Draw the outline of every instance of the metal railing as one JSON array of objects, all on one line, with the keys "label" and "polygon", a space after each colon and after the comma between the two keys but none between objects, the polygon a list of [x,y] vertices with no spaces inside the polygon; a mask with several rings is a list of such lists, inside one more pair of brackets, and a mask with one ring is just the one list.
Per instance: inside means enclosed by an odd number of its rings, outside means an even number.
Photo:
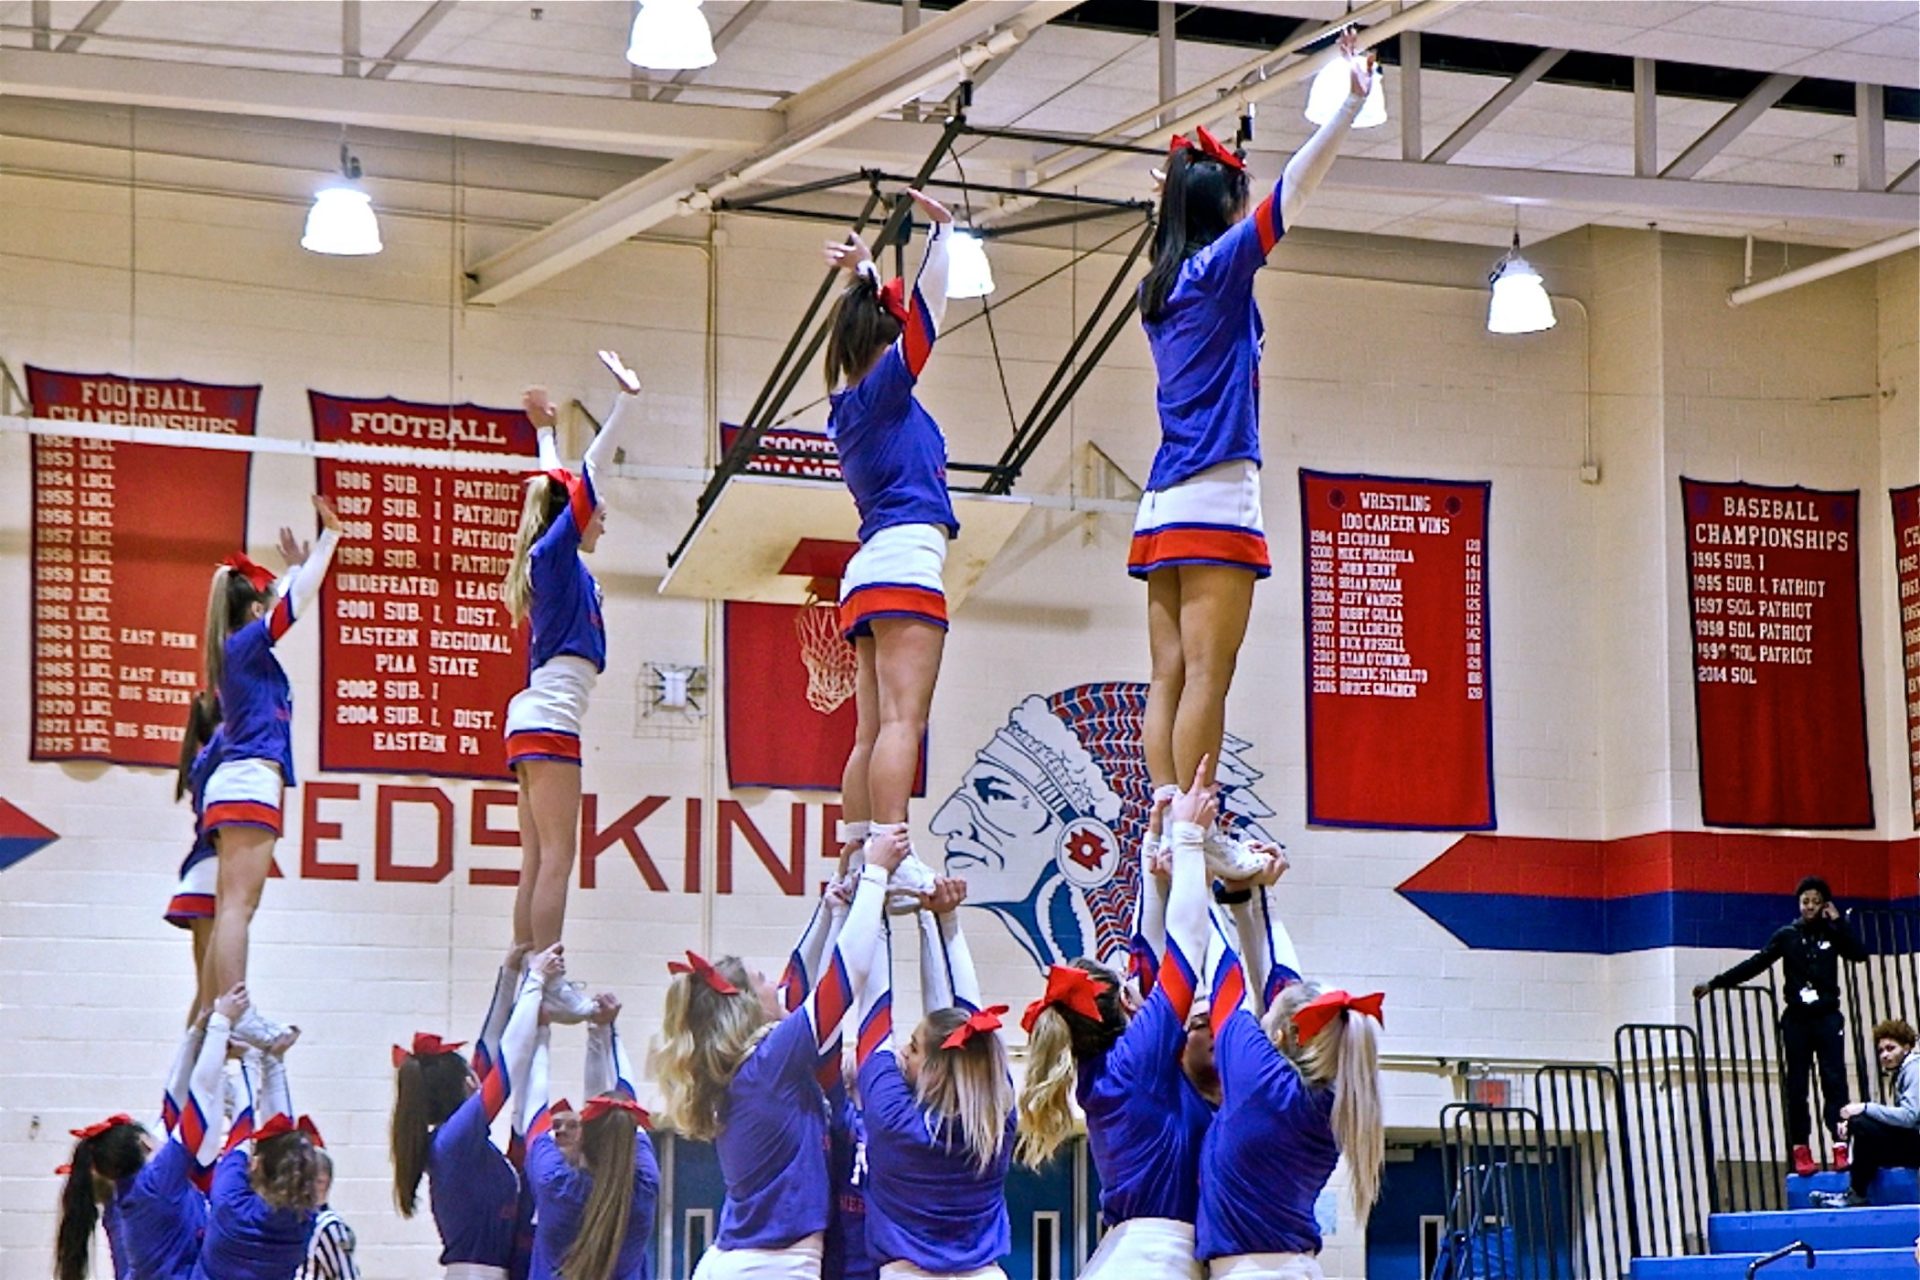
[{"label": "metal railing", "polygon": [[1847,915],[1869,956],[1864,963],[1843,965],[1847,1016],[1849,1027],[1848,1046],[1852,1057],[1858,1098],[1867,1099],[1878,1097],[1878,1071],[1870,1034],[1875,1023],[1890,1018],[1903,1018],[1911,1023],[1920,1017],[1920,910],[1889,907],[1853,908]]},{"label": "metal railing", "polygon": [[1632,1152],[1624,1127],[1623,1096],[1618,1071],[1602,1064],[1541,1067],[1534,1076],[1535,1105],[1549,1149],[1562,1161],[1556,1219],[1564,1225],[1572,1280],[1609,1280],[1627,1276],[1631,1260],[1639,1251],[1639,1227],[1631,1180]]},{"label": "metal railing", "polygon": [[1448,1216],[1449,1231],[1464,1253],[1461,1270],[1466,1275],[1504,1280],[1561,1280],[1568,1270],[1561,1252],[1572,1234],[1568,1214],[1571,1207],[1557,1190],[1563,1163],[1547,1141],[1539,1113],[1531,1108],[1466,1103],[1449,1105],[1441,1111],[1443,1176],[1452,1193]]},{"label": "metal railing", "polygon": [[1704,1250],[1708,1215],[1717,1199],[1714,1162],[1707,1157],[1714,1144],[1712,1125],[1705,1106],[1705,1072],[1698,1035],[1692,1028],[1678,1025],[1626,1024],[1615,1030],[1616,1069],[1622,1084],[1622,1128],[1634,1152],[1629,1168],[1643,1248],[1650,1255],[1667,1257]]}]

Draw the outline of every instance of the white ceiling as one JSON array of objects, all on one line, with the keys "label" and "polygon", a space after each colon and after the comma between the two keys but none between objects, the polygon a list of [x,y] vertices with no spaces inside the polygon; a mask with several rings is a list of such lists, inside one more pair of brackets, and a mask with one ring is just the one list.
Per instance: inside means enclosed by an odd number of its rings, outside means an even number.
[{"label": "white ceiling", "polygon": [[[1480,0],[1453,10],[1431,29],[1451,35],[1920,87],[1920,0]],[[630,0],[460,0],[432,28],[391,78],[605,96],[645,95],[623,58]],[[79,56],[125,56],[339,75],[342,6],[333,0],[176,2],[119,5]],[[1038,31],[979,87],[972,115],[978,123],[1092,134],[1157,103],[1157,51],[1153,39],[1056,25]],[[772,0],[685,90],[680,102],[754,108],[829,77],[899,34],[900,9],[848,0]],[[1454,159],[1459,164],[1605,174],[1632,173],[1631,98],[1625,93],[1537,83]],[[1731,144],[1696,179],[1853,191],[1856,133],[1852,118],[1774,108]],[[1511,234],[1512,206],[1499,202],[1329,190],[1316,199],[1303,223],[1349,230],[1492,244]],[[1888,233],[1837,219],[1764,220],[1697,215],[1660,221],[1671,228],[1852,245]],[[1500,79],[1428,72],[1422,81],[1424,144],[1429,150],[1501,87]],[[1255,168],[1268,173],[1309,130],[1297,112],[1302,93],[1288,89],[1265,104],[1255,142]],[[432,7],[426,0],[371,0],[359,6],[362,56],[368,66]],[[1659,102],[1661,163],[1669,161],[1718,118],[1726,106],[1668,97]],[[1527,241],[1596,221],[1637,226],[1649,221],[1643,210],[1562,207],[1550,201],[1525,210]],[[1253,51],[1188,41],[1178,47],[1178,84],[1187,87],[1247,62]],[[1895,176],[1920,157],[1920,125],[1895,123],[1887,128],[1887,168]],[[1344,0],[1278,0],[1228,6],[1331,20],[1346,12]],[[1347,154],[1398,160],[1401,147],[1397,110],[1386,129],[1353,135]],[[24,48],[31,6],[24,0],[0,0],[0,43]],[[1112,169],[1094,188],[1106,194],[1145,195],[1145,164]],[[968,166],[975,179],[1008,181],[1007,148],[998,146]],[[93,7],[87,0],[53,0],[54,28],[69,29]],[[718,32],[746,0],[707,0],[705,11]],[[1399,71],[1386,69],[1390,111],[1400,102]]]}]

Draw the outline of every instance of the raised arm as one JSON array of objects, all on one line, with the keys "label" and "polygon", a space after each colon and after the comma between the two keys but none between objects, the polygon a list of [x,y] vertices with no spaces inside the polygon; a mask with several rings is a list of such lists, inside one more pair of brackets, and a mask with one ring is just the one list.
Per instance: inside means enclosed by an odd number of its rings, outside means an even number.
[{"label": "raised arm", "polygon": [[238,985],[216,999],[190,1076],[176,1137],[194,1156],[195,1163],[203,1167],[211,1166],[221,1154],[223,1138],[220,1121],[225,1113],[225,1063],[232,1025],[249,1007],[244,986]]},{"label": "raised arm", "polygon": [[1217,789],[1199,782],[1206,776],[1207,760],[1202,760],[1193,787],[1179,795],[1170,806],[1172,875],[1166,916],[1167,940],[1159,977],[1177,1017],[1184,1020],[1189,1014],[1208,948],[1210,913],[1203,835],[1217,813]]},{"label": "raised arm", "polygon": [[[481,1090],[489,1123],[499,1114],[510,1097],[520,1098],[532,1088],[530,1079],[538,1044],[545,1033],[538,1020],[548,971],[563,970],[558,944],[529,958],[524,971],[519,974],[510,1013],[502,1031],[498,1054],[492,1070],[482,1076]],[[515,1106],[515,1133],[524,1131],[520,1106]],[[543,1080],[539,1104],[546,1104]]]},{"label": "raised arm", "polygon": [[943,877],[938,880],[930,907],[915,913],[919,922],[923,1007],[927,1011],[948,1007],[960,1007],[972,1013],[983,1007],[976,970],[959,922],[958,909],[967,894],[964,880]]},{"label": "raised arm", "polygon": [[[1288,161],[1277,189],[1281,230],[1292,226],[1303,206],[1330,170],[1341,146],[1372,87],[1375,70],[1375,56],[1370,52],[1363,56],[1358,54],[1351,31],[1341,37],[1338,55],[1346,60],[1351,76],[1349,94],[1331,119],[1319,127]],[[1263,246],[1270,252],[1271,242]]]},{"label": "raised arm", "polygon": [[1153,990],[1165,947],[1167,930],[1166,917],[1169,887],[1167,849],[1163,828],[1168,805],[1179,792],[1178,787],[1166,786],[1155,793],[1147,832],[1142,842],[1139,884],[1136,896],[1133,932],[1129,944],[1129,976],[1133,979],[1142,999]]},{"label": "raised arm", "polygon": [[312,610],[340,539],[342,528],[340,519],[326,500],[316,495],[313,500],[324,527],[311,552],[303,562],[292,567],[279,585],[279,597],[268,617],[267,629],[270,640],[276,643],[300,619],[308,615]]},{"label": "raised arm", "polygon": [[177,1049],[164,1086],[161,1111],[163,1130],[172,1135],[177,1128],[206,1030],[206,1016],[202,1015],[188,1028]]},{"label": "raised arm", "polygon": [[476,1075],[484,1081],[500,1058],[502,1034],[513,1011],[527,960],[527,947],[523,944],[513,948],[497,972],[496,983],[482,1028],[474,1043],[471,1065]]},{"label": "raised arm", "polygon": [[830,887],[821,897],[790,954],[779,984],[784,1006],[789,1012],[799,1007],[813,988],[815,976],[820,973],[822,962],[829,950],[831,937],[836,931],[831,904],[833,891]]},{"label": "raised arm", "polygon": [[584,1087],[586,1097],[620,1093],[629,1098],[638,1097],[634,1081],[636,1077],[623,1040],[618,1033],[617,1019],[622,1005],[608,993],[599,998],[600,1007],[589,1019]]},{"label": "raised arm", "polygon": [[[1285,987],[1301,979],[1300,963],[1289,933],[1274,911],[1270,886],[1252,882],[1227,895],[1240,955],[1244,958],[1251,993],[1255,996],[1255,1013],[1262,1013]],[[1276,876],[1284,873],[1287,865],[1283,851],[1273,846],[1277,869]]]},{"label": "raised arm", "polygon": [[587,449],[583,461],[583,469],[596,505],[598,504],[599,470],[612,464],[616,453],[625,446],[627,439],[639,421],[641,385],[637,376],[614,351],[602,350],[597,354],[621,386],[614,406]]},{"label": "raised arm", "polygon": [[260,1127],[277,1118],[284,1118],[291,1122],[294,1115],[284,1057],[275,1053],[250,1054],[249,1063],[257,1056],[258,1078],[254,1088],[253,1109],[255,1126]]},{"label": "raised arm", "polygon": [[549,1069],[550,1065],[550,1028],[542,1024],[537,1031],[525,1078],[525,1088],[515,1090],[514,1146],[523,1151],[550,1127],[548,1112],[550,1101]]}]

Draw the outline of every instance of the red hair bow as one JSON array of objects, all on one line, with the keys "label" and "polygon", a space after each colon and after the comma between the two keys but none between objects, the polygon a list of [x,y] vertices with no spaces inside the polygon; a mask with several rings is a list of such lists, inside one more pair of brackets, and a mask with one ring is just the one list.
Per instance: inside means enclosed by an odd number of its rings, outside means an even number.
[{"label": "red hair bow", "polygon": [[541,473],[553,484],[560,486],[563,490],[570,490],[573,483],[573,474],[563,467],[549,468]]},{"label": "red hair bow", "polygon": [[243,575],[257,592],[265,592],[270,589],[275,580],[276,576],[269,568],[254,561],[243,551],[238,551],[229,555],[220,562],[220,566],[228,568]]},{"label": "red hair bow", "polygon": [[562,1098],[550,1104],[548,1110],[550,1116],[564,1112],[573,1112],[574,1109],[569,1099]]},{"label": "red hair bow", "polygon": [[316,1148],[325,1149],[325,1144],[317,1127],[310,1117],[305,1115],[300,1116],[297,1122],[283,1114],[273,1116],[254,1130],[252,1137],[257,1142],[293,1133],[304,1134]]},{"label": "red hair bow", "polygon": [[1000,1015],[1009,1012],[1009,1005],[996,1005],[974,1012],[942,1041],[941,1049],[961,1049],[977,1035],[997,1031],[1002,1025]]},{"label": "red hair bow", "polygon": [[903,325],[907,323],[909,315],[905,294],[905,285],[903,279],[896,277],[880,288],[878,294],[878,302],[881,308],[892,316]]},{"label": "red hair bow", "polygon": [[671,974],[694,974],[716,993],[730,996],[739,994],[739,990],[706,959],[689,950],[685,953],[687,958],[685,963],[670,961],[667,967]]},{"label": "red hair bow", "polygon": [[1099,987],[1091,975],[1079,967],[1055,964],[1049,966],[1046,990],[1042,997],[1029,1004],[1021,1021],[1022,1029],[1030,1034],[1039,1015],[1047,1008],[1057,1006],[1079,1014],[1095,1022],[1103,1020],[1098,1004]]},{"label": "red hair bow", "polygon": [[416,1032],[412,1038],[410,1050],[397,1045],[392,1046],[392,1064],[397,1070],[409,1057],[418,1058],[456,1052],[467,1042],[445,1042],[435,1033]]},{"label": "red hair bow", "polygon": [[126,1113],[117,1113],[102,1120],[81,1128],[70,1130],[70,1135],[77,1139],[86,1140],[96,1138],[113,1128],[122,1125],[130,1125],[134,1123],[133,1118]]},{"label": "red hair bow", "polygon": [[1385,993],[1377,992],[1362,996],[1353,996],[1343,990],[1333,990],[1313,999],[1294,1014],[1292,1020],[1303,1043],[1310,1041],[1340,1014],[1349,1010],[1371,1016],[1377,1021],[1383,1021],[1382,1012]]},{"label": "red hair bow", "polygon": [[617,1111],[624,1112],[631,1115],[639,1127],[650,1127],[650,1114],[632,1099],[597,1096],[588,1101],[580,1113],[582,1123],[590,1123],[602,1116]]},{"label": "red hair bow", "polygon": [[1195,137],[1191,139],[1182,134],[1176,134],[1170,139],[1169,156],[1183,149],[1195,149],[1203,156],[1217,161],[1236,171],[1244,171],[1245,165],[1241,157],[1225,146],[1203,126],[1195,126]]},{"label": "red hair bow", "polygon": [[73,1166],[69,1163],[64,1163],[53,1168],[55,1175],[64,1177],[72,1174]]}]

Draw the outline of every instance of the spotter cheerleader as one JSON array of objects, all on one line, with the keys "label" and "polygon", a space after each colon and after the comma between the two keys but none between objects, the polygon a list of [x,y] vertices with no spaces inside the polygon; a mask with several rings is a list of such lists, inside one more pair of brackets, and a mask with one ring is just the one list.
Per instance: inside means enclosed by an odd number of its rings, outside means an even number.
[{"label": "spotter cheerleader", "polygon": [[[593,552],[606,524],[598,473],[611,465],[625,428],[638,414],[640,383],[614,352],[602,351],[600,357],[621,385],[616,404],[586,452],[580,476],[562,467],[555,436],[557,412],[543,387],[529,389],[522,408],[536,425],[542,474],[529,478],[502,596],[512,623],[529,622],[529,684],[509,702],[506,720],[507,758],[520,783],[518,813],[523,858],[513,917],[514,945],[541,951],[561,941],[568,887],[576,854],[581,792],[581,724],[592,688],[607,662],[601,590],[582,557]],[[567,1021],[582,1021],[595,1006],[583,992],[554,978],[548,990],[550,1012]]]},{"label": "spotter cheerleader", "polygon": [[[868,249],[855,234],[825,250],[829,263],[852,274],[830,317],[824,368],[832,405],[827,426],[861,519],[859,550],[845,569],[840,596],[840,629],[856,649],[856,739],[843,771],[844,841],[864,841],[896,828],[905,832],[911,792],[949,624],[941,577],[948,543],[959,531],[946,486],[946,446],[942,431],[914,394],[945,310],[951,213],[916,190],[906,193],[930,219],[929,241],[909,298],[901,280],[882,285]],[[903,889],[922,895],[932,890],[932,872],[912,855],[893,878]]]},{"label": "spotter cheerleader", "polygon": [[[312,499],[324,529],[310,554],[283,528],[280,545],[290,568],[277,584],[269,571],[238,552],[215,570],[210,591],[205,634],[206,685],[217,693],[225,741],[224,752],[205,783],[203,823],[217,853],[217,895],[203,991],[226,991],[245,983],[250,925],[258,906],[282,828],[282,794],[295,782],[291,741],[292,689],[274,649],[291,627],[313,609],[343,528],[330,503],[318,496]],[[254,1048],[286,1050],[298,1031],[269,1021],[250,1005],[231,1029],[235,1039]]]},{"label": "spotter cheerleader", "polygon": [[[1372,60],[1357,58],[1350,33],[1339,46],[1351,69],[1351,92],[1341,110],[1292,156],[1274,189],[1248,214],[1248,177],[1242,160],[1201,128],[1193,141],[1176,134],[1166,166],[1151,268],[1139,287],[1140,309],[1155,365],[1161,441],[1139,509],[1129,557],[1129,574],[1147,581],[1152,678],[1141,741],[1152,782],[1161,787],[1190,779],[1201,757],[1220,758],[1227,696],[1251,609],[1254,582],[1271,572],[1261,509],[1257,372],[1264,330],[1253,296],[1254,276],[1328,169],[1372,83]],[[1229,859],[1215,868],[1230,878],[1245,877],[1258,868]],[[1220,860],[1219,841],[1209,838],[1209,854]]]}]

